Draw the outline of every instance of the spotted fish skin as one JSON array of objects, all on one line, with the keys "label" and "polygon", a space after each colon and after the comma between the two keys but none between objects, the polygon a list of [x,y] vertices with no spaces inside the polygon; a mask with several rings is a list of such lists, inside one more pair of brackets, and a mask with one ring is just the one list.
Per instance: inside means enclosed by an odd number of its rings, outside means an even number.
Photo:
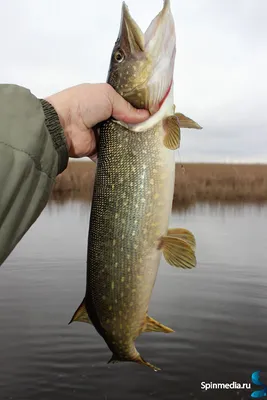
[{"label": "spotted fish skin", "polygon": [[133,125],[110,119],[100,126],[97,167],[91,213],[88,243],[87,266],[87,285],[85,298],[74,314],[71,321],[91,323],[105,340],[112,353],[110,362],[131,361],[159,370],[155,366],[144,360],[135,348],[135,339],[143,332],[160,332],[169,333],[174,331],[148,316],[148,308],[162,253],[169,264],[178,268],[193,268],[196,264],[194,235],[186,229],[176,228],[168,229],[168,225],[173,196],[175,167],[174,150],[180,146],[180,127],[201,129],[197,123],[180,113],[176,114],[173,102],[173,73],[176,49],[175,29],[169,0],[164,0],[163,8],[152,21],[144,34],[131,16],[127,6],[123,2],[120,30],[112,52],[107,82],[120,94],[135,107],[148,109],[151,115],[146,121]]},{"label": "spotted fish skin", "polygon": [[144,132],[133,132],[109,119],[101,128],[98,159],[89,230],[87,266],[87,287],[85,301],[88,314],[98,332],[102,335],[112,352],[121,360],[131,360],[137,356],[134,341],[144,328],[148,306],[158,269],[161,253],[158,249],[158,241],[161,236],[166,234],[172,203],[174,183],[174,153],[163,145],[164,131],[162,122]]}]

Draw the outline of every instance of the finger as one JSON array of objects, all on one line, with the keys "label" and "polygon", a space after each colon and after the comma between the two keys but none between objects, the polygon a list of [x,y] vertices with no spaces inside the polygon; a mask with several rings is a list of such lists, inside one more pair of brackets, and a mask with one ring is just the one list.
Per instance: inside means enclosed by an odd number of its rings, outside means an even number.
[{"label": "finger", "polygon": [[112,115],[114,118],[127,123],[133,123],[131,124],[138,123],[144,121],[149,118],[150,115],[148,111],[143,109],[137,109],[135,108],[121,96],[109,85],[108,93],[109,99],[111,103],[112,109]]},{"label": "finger", "polygon": [[94,161],[92,162],[96,163],[98,156],[98,154],[96,153],[87,157],[90,159],[92,160],[90,161]]}]

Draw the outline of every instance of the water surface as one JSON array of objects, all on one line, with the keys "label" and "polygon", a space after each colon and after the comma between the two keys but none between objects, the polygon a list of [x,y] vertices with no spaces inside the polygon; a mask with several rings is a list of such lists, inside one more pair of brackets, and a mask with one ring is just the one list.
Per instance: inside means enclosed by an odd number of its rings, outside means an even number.
[{"label": "water surface", "polygon": [[137,340],[137,348],[145,359],[162,368],[159,373],[132,363],[106,365],[111,355],[104,341],[90,325],[78,323],[68,326],[69,319],[83,298],[85,288],[86,248],[90,206],[73,201],[64,205],[50,204],[24,238],[0,270],[0,399],[32,400],[77,400],[188,399],[250,399],[250,391],[227,390],[202,392],[200,388],[200,382],[250,382],[251,372],[262,370],[262,378],[267,384],[267,255],[266,251],[267,235],[267,207],[223,207],[197,206],[185,212],[176,212],[172,214],[171,226],[189,228],[196,235],[198,267],[194,270],[184,271],[168,266],[163,258],[149,309],[150,315],[175,330],[174,334],[145,333]]}]

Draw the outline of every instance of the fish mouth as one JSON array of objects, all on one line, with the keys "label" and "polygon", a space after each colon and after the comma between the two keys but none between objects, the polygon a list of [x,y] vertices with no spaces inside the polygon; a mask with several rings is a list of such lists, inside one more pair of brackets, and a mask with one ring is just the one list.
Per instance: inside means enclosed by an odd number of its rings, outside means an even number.
[{"label": "fish mouth", "polygon": [[[132,54],[138,58],[138,55],[145,53],[147,63],[150,63],[150,72],[148,76],[140,70],[140,77],[142,77],[135,88],[130,88],[126,91],[127,95],[134,93],[136,89],[142,89],[146,91],[145,107],[153,114],[158,111],[170,91],[172,85],[176,51],[176,43],[175,26],[170,6],[170,0],[164,0],[163,8],[152,21],[144,34],[139,26],[131,16],[127,5],[123,1],[120,35],[123,35]],[[144,70],[148,66],[144,65]]]},{"label": "fish mouth", "polygon": [[163,8],[151,23],[145,33],[145,50],[150,56],[153,61],[153,72],[150,78],[147,82],[149,93],[150,91],[149,100],[150,98],[149,111],[153,114],[159,110],[171,89],[173,78],[176,50],[176,37],[174,20],[171,11],[170,0],[165,0]]},{"label": "fish mouth", "polygon": [[120,28],[119,37],[123,46],[129,48],[132,54],[145,51],[145,40],[143,32],[135,21],[131,16],[128,7],[124,1],[123,2],[122,7],[122,11]]}]

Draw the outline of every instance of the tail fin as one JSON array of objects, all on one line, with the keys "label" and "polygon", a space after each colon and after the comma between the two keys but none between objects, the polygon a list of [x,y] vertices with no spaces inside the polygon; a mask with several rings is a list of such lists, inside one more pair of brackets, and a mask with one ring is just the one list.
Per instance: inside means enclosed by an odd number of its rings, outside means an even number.
[{"label": "tail fin", "polygon": [[140,355],[141,354],[139,354],[137,359],[131,361],[134,361],[142,365],[144,365],[151,368],[156,372],[161,370],[161,369],[144,360]]},{"label": "tail fin", "polygon": [[161,369],[144,360],[140,355],[138,352],[136,355],[136,357],[127,359],[120,359],[114,352],[111,358],[108,362],[108,364],[111,363],[116,363],[126,361],[139,363],[138,364],[144,365],[151,368],[156,372],[160,370],[162,370]]}]

